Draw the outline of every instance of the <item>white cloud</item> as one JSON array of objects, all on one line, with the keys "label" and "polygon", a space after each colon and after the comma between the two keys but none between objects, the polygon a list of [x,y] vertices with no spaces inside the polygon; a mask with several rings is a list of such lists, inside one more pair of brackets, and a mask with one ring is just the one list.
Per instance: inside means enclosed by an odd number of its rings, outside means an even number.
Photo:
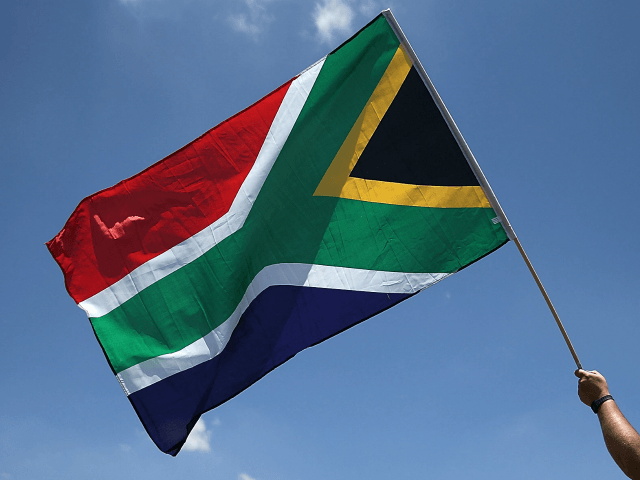
[{"label": "white cloud", "polygon": [[366,17],[372,17],[377,14],[380,13],[381,9],[378,5],[378,2],[374,0],[364,0],[359,7],[360,13]]},{"label": "white cloud", "polygon": [[260,33],[260,27],[256,24],[251,23],[248,19],[246,15],[243,15],[229,15],[229,21],[233,29],[239,32],[248,34],[254,36]]},{"label": "white cloud", "polygon": [[192,430],[183,447],[183,450],[190,451],[210,452],[210,437],[211,433],[207,429],[202,417],[201,417]]},{"label": "white cloud", "polygon": [[353,10],[346,0],[323,0],[323,4],[316,4],[313,16],[315,24],[317,28],[319,37],[322,42],[331,43],[335,33],[347,34],[353,33],[351,24],[354,16]]},{"label": "white cloud", "polygon": [[272,0],[243,0],[249,12],[229,15],[229,21],[233,29],[239,32],[247,34],[255,38],[258,34],[262,32],[270,22],[274,19],[273,15],[269,14],[266,5]]},{"label": "white cloud", "polygon": [[130,452],[131,450],[131,446],[127,444],[120,444],[119,446],[121,451],[126,452]]},{"label": "white cloud", "polygon": [[257,480],[245,473],[242,473],[238,475],[238,480]]}]

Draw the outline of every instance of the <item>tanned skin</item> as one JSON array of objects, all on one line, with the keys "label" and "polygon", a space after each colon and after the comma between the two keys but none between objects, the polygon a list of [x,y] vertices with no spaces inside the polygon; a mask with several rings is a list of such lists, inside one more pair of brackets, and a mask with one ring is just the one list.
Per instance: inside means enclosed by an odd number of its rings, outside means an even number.
[{"label": "tanned skin", "polygon": [[[615,462],[627,476],[633,480],[640,480],[640,436],[622,414],[614,400],[608,400],[601,405],[597,413],[607,449]],[[579,379],[578,388],[578,394],[581,401],[589,406],[595,401],[606,395],[610,394],[605,377],[596,371],[587,371],[579,369],[574,372]]]}]

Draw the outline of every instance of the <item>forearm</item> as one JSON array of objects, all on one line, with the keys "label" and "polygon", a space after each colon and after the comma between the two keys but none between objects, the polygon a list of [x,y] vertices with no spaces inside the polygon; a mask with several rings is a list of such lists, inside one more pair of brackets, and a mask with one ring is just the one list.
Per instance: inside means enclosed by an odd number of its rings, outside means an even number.
[{"label": "forearm", "polygon": [[634,480],[640,480],[640,436],[626,419],[619,409],[614,400],[609,400],[602,404],[598,411],[598,415],[606,446],[613,459],[628,477]]}]

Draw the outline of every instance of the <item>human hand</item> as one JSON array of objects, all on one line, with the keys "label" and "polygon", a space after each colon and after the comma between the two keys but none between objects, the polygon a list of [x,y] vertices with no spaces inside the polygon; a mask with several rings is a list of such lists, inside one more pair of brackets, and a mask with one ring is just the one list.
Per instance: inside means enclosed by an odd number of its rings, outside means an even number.
[{"label": "human hand", "polygon": [[579,378],[578,385],[578,394],[581,401],[585,404],[589,406],[596,400],[604,396],[609,394],[608,386],[605,377],[596,371],[587,371],[579,369],[573,373]]}]

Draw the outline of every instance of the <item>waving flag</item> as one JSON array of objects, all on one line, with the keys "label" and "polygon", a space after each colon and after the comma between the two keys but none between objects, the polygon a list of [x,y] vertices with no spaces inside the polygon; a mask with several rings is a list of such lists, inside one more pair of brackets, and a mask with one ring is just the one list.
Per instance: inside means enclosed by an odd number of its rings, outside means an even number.
[{"label": "waving flag", "polygon": [[111,367],[153,441],[166,453],[177,454],[200,415],[233,397],[297,353],[384,310],[460,270],[508,242],[507,236],[477,179],[414,64],[383,13],[344,44],[298,76],[181,149],[133,177],[82,200],[60,233],[46,245],[63,271],[68,292],[86,313]]}]

